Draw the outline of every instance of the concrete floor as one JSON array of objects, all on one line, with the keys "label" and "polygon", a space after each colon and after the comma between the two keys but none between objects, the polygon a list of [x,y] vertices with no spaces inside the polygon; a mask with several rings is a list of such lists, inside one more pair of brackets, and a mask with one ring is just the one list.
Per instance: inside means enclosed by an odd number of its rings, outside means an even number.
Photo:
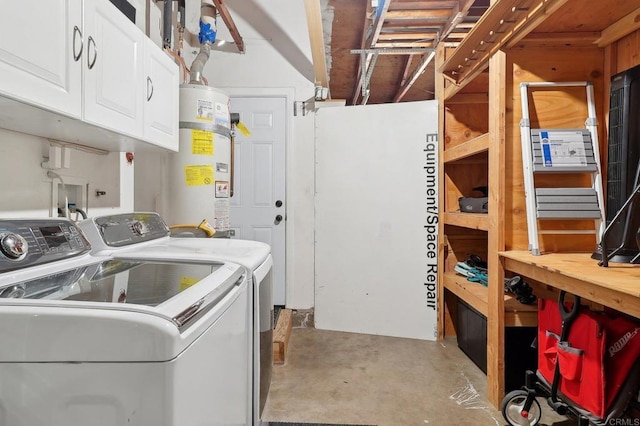
[{"label": "concrete floor", "polygon": [[[286,363],[275,367],[269,395],[262,420],[272,421],[338,424],[397,425],[471,425],[505,425],[502,414],[486,400],[486,376],[458,348],[455,339],[447,339],[443,342],[429,342],[417,340],[318,330],[311,328],[297,328],[292,331]],[[546,403],[542,402],[543,416],[541,425],[566,426],[574,424],[546,409]]]}]

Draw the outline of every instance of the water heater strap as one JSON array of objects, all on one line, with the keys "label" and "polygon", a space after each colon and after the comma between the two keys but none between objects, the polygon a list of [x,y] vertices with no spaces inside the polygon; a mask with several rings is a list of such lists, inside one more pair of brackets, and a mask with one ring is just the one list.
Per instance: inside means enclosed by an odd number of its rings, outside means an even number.
[{"label": "water heater strap", "polygon": [[231,130],[223,126],[216,124],[208,124],[179,121],[179,129],[191,129],[202,130],[212,132],[220,135],[225,136],[230,139],[232,136]]}]

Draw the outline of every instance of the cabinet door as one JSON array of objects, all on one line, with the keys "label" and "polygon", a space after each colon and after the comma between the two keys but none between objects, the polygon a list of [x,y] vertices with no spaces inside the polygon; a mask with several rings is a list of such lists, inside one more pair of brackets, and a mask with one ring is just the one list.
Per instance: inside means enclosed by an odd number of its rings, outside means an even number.
[{"label": "cabinet door", "polygon": [[143,125],[144,75],[143,50],[144,34],[112,4],[106,0],[84,0],[84,39],[85,49],[83,61],[84,104],[84,120],[91,123],[137,138],[143,138]]},{"label": "cabinet door", "polygon": [[48,0],[36,3],[19,1],[3,2],[0,19],[0,94],[18,100],[78,118],[81,116],[81,61],[83,52],[82,27],[82,3],[77,0]]},{"label": "cabinet door", "polygon": [[144,138],[149,142],[176,151],[178,150],[178,120],[179,68],[171,58],[159,47],[149,39],[145,38],[145,52],[146,90],[144,114],[145,123]]}]

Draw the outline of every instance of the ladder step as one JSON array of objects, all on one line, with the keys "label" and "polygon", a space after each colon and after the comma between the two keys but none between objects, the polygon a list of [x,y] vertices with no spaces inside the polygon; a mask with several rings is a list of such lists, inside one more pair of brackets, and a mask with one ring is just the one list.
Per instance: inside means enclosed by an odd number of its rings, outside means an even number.
[{"label": "ladder step", "polygon": [[593,195],[579,196],[562,196],[561,201],[559,198],[561,197],[551,196],[536,196],[536,200],[538,204],[547,203],[594,203],[597,207],[597,195],[594,193]]},{"label": "ladder step", "polygon": [[600,219],[600,211],[586,210],[588,211],[565,210],[567,211],[537,211],[537,219],[565,219],[569,220],[592,219]]},{"label": "ladder step", "polygon": [[[534,173],[591,173],[597,171],[597,164],[595,160],[591,135],[588,129],[530,129],[533,161],[532,168]],[[543,149],[543,145],[549,148],[547,152]]]},{"label": "ladder step", "polygon": [[536,188],[535,190],[536,196],[585,196],[596,195],[595,189],[588,187],[576,187],[572,188]]},{"label": "ladder step", "polygon": [[565,219],[584,219],[599,218],[601,213],[598,204],[596,191],[591,188],[538,188],[536,191],[536,217],[540,219],[550,219],[554,218]]}]

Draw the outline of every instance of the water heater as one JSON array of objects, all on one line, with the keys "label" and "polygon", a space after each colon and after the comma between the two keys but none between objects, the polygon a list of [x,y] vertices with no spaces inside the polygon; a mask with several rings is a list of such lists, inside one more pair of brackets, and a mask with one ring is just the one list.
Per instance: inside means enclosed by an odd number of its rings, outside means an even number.
[{"label": "water heater", "polygon": [[169,213],[165,216],[169,225],[197,225],[206,220],[216,229],[216,236],[227,236],[229,232],[231,149],[230,143],[231,135],[231,127],[229,109],[229,97],[223,92],[212,87],[196,84],[184,84],[180,88],[179,129],[179,152],[170,155]]}]

